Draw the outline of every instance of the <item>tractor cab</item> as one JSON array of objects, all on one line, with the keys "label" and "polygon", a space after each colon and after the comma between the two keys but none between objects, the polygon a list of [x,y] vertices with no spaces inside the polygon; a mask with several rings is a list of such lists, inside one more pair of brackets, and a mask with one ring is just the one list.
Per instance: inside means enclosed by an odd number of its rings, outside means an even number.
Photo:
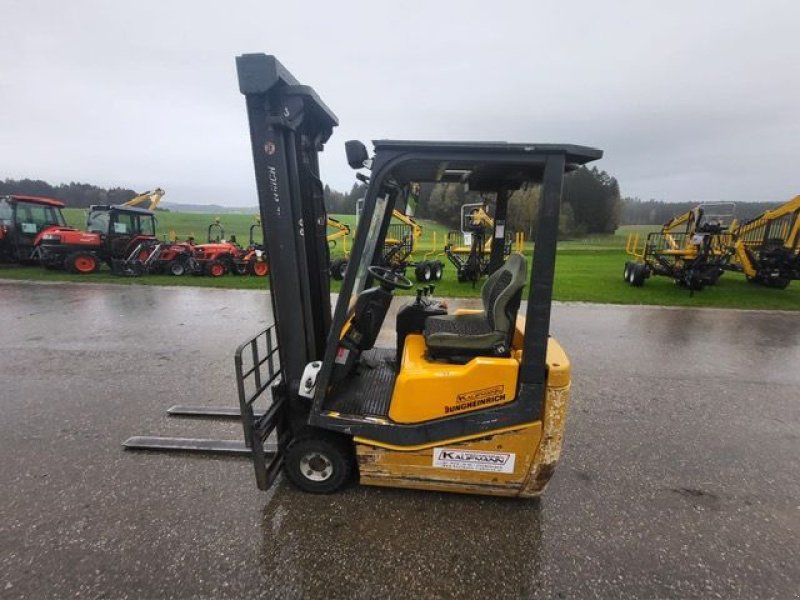
[{"label": "tractor cab", "polygon": [[32,253],[37,239],[41,237],[43,233],[52,229],[66,227],[66,223],[61,210],[65,205],[61,202],[50,198],[16,195],[0,196],[0,260],[8,260],[16,262],[24,262],[33,259]]}]

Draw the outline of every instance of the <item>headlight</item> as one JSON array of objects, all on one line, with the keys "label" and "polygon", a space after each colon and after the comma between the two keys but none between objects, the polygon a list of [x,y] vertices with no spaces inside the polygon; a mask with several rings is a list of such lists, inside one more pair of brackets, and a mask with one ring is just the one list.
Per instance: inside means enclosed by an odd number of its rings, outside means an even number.
[{"label": "headlight", "polygon": [[263,251],[258,249],[256,249],[255,252],[255,254],[257,258],[261,258],[263,255]]}]

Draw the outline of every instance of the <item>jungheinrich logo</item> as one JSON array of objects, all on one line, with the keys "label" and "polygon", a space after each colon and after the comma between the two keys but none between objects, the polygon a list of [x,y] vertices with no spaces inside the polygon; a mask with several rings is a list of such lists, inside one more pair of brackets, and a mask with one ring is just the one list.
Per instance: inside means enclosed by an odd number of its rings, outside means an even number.
[{"label": "jungheinrich logo", "polygon": [[436,467],[458,470],[514,473],[515,454],[507,452],[476,451],[453,448],[434,448],[432,465]]},{"label": "jungheinrich logo", "polygon": [[491,387],[457,394],[455,404],[449,406],[445,406],[445,414],[463,411],[503,402],[506,398],[503,385],[496,385]]}]

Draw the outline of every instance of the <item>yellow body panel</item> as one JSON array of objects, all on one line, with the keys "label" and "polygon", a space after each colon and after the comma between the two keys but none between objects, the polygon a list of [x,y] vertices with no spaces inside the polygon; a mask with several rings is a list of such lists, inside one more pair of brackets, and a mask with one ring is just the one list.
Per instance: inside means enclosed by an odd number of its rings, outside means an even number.
[{"label": "yellow body panel", "polygon": [[390,419],[398,423],[417,423],[501,405],[514,400],[520,361],[516,358],[477,357],[463,365],[432,361],[426,358],[426,347],[423,335],[414,334],[407,336],[400,369],[395,384],[389,412]]},{"label": "yellow body panel", "polygon": [[[426,447],[400,448],[390,447],[359,437],[355,438],[357,459],[359,464],[360,484],[501,496],[538,497],[545,489],[560,458],[571,386],[554,387],[547,384],[542,420],[516,427],[489,431],[468,439],[460,438],[433,442]],[[471,465],[440,466],[442,457],[463,457],[463,453],[476,453],[484,458],[505,459],[507,466],[511,461],[514,468],[503,470],[478,470]]]}]

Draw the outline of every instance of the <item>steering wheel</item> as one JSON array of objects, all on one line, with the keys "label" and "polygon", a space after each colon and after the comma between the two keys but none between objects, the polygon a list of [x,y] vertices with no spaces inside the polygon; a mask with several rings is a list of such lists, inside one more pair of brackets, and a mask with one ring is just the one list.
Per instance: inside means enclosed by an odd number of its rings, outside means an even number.
[{"label": "steering wheel", "polygon": [[406,290],[413,288],[413,283],[406,277],[392,270],[393,269],[373,265],[368,267],[368,273],[382,283],[382,287],[388,291],[391,291],[397,288]]}]

